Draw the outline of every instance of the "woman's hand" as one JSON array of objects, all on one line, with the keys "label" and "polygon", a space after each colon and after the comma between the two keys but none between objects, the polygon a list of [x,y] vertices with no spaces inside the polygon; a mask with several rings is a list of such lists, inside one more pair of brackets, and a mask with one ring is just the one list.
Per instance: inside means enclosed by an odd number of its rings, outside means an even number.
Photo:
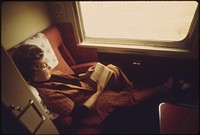
[{"label": "woman's hand", "polygon": [[102,93],[103,92],[103,88],[102,87],[99,83],[99,81],[95,82],[97,83],[97,93]]},{"label": "woman's hand", "polygon": [[117,66],[113,65],[114,64],[110,64],[106,66],[114,72],[114,78],[115,76],[114,80],[115,79],[119,78],[120,73]]},{"label": "woman's hand", "polygon": [[90,67],[87,71],[86,74],[90,76],[92,73],[93,71],[94,73],[95,66]]},{"label": "woman's hand", "polygon": [[94,71],[95,66],[91,66],[93,67],[89,67],[89,68],[86,72],[86,73],[79,74],[79,78],[82,80],[83,79],[89,78]]},{"label": "woman's hand", "polygon": [[97,82],[97,90],[86,102],[85,101],[83,105],[89,108],[90,109],[92,109],[95,105],[99,97],[103,91],[103,89],[100,85],[98,81]]}]

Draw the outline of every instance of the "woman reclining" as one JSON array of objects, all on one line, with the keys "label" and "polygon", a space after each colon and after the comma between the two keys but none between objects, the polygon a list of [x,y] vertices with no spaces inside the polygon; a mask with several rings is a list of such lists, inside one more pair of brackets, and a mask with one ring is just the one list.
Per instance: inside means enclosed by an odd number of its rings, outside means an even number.
[{"label": "woman reclining", "polygon": [[159,85],[155,87],[142,90],[134,89],[132,84],[125,75],[121,69],[111,64],[107,65],[107,67],[114,71],[114,75],[106,88],[102,89],[98,82],[93,82],[90,78],[91,73],[94,71],[94,67],[89,68],[85,74],[80,76],[76,75],[70,75],[50,68],[47,63],[44,59],[44,55],[43,50],[38,47],[34,45],[20,45],[15,51],[13,55],[13,59],[16,65],[27,82],[29,83],[37,89],[42,100],[49,110],[58,114],[54,121],[61,123],[72,133],[88,133],[86,134],[95,133],[99,133],[104,120],[114,109],[118,108],[134,106],[149,99],[163,94],[169,90],[172,85],[173,81],[172,77],[168,78],[164,83]]}]

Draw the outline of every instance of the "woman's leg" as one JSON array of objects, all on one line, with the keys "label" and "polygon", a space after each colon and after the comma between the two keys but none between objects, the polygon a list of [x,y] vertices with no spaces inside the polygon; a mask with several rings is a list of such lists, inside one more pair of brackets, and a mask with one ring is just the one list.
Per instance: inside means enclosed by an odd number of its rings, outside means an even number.
[{"label": "woman's leg", "polygon": [[107,91],[107,90],[102,93],[97,102],[95,107],[87,116],[82,119],[79,120],[82,124],[90,126],[97,126],[101,124],[104,120],[115,108],[119,108],[126,107],[134,106],[142,102],[144,102],[151,98],[161,95],[168,91],[172,85],[173,81],[172,77],[171,79],[170,77],[166,82],[156,87],[147,89],[139,90],[134,89],[125,91],[117,92],[111,91]]},{"label": "woman's leg", "polygon": [[146,101],[150,99],[161,95],[168,91],[171,87],[173,83],[173,79],[171,78],[170,77],[167,81],[160,85],[156,87],[145,89],[141,90],[133,89],[129,91],[113,92],[115,91],[104,91],[100,97],[96,104],[96,109],[100,116],[101,116],[102,120],[111,112],[116,108],[127,107],[133,106]]}]

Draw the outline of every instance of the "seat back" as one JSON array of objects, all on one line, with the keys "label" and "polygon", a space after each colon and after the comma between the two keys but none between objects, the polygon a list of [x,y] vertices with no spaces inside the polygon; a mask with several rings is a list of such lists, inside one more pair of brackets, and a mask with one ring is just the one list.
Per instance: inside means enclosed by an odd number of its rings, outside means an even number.
[{"label": "seat back", "polygon": [[191,106],[180,104],[174,104],[167,102],[162,102],[159,106],[159,115],[160,129],[160,133],[163,134],[195,134],[198,132],[199,128],[199,104],[198,102],[195,106]]},{"label": "seat back", "polygon": [[[71,23],[61,22],[63,23],[59,22],[61,23],[56,23],[55,25],[59,31],[62,37],[65,48],[67,48],[67,49],[73,58],[76,64],[80,64],[91,62],[97,62],[98,60],[98,58],[97,49],[93,48],[79,47],[77,47],[77,44],[75,39],[75,35],[73,27]],[[67,62],[70,66],[74,66],[75,64],[72,64],[67,61]]]},{"label": "seat back", "polygon": [[56,27],[52,25],[52,26],[49,27],[43,31],[41,32],[45,34],[45,35],[49,41],[54,51],[54,52],[56,55],[59,62],[59,64],[54,68],[61,71],[65,73],[72,74],[74,74],[74,72],[70,67],[69,65],[71,64],[74,65],[75,63],[74,59],[72,57],[68,51],[69,50],[65,49],[62,39],[62,38],[59,31]]}]

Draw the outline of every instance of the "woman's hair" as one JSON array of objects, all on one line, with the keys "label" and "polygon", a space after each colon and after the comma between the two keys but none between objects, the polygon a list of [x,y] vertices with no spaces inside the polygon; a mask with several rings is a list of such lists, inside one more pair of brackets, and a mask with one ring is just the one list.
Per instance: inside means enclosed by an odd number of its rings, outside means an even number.
[{"label": "woman's hair", "polygon": [[24,44],[25,45],[20,45],[15,49],[12,57],[15,64],[25,79],[27,81],[31,81],[35,73],[36,69],[35,70],[36,64],[37,62],[43,58],[44,54],[43,50],[37,46],[36,45]]}]

